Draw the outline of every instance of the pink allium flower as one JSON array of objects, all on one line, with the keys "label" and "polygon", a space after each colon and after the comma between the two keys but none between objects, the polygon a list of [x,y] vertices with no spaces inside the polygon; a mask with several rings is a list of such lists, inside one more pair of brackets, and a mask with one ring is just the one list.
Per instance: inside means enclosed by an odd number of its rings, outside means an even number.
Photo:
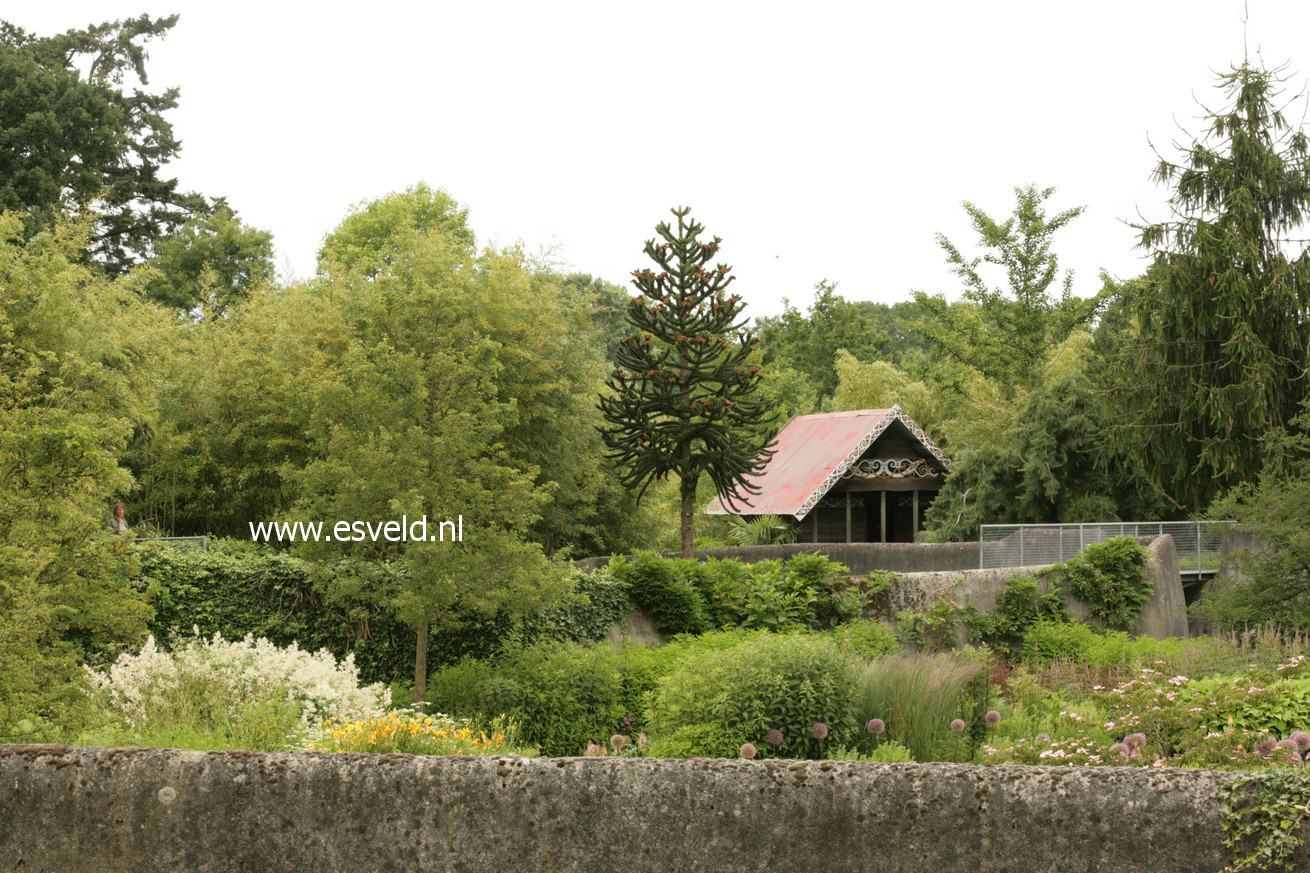
[{"label": "pink allium flower", "polygon": [[885,723],[880,718],[873,718],[866,725],[868,732],[872,734],[882,734],[886,731]]},{"label": "pink allium flower", "polygon": [[741,746],[739,753],[741,758],[748,759],[753,759],[757,753],[756,747],[750,743],[746,743]]},{"label": "pink allium flower", "polygon": [[1045,733],[1039,733],[1035,738],[1037,742],[1044,743],[1048,743],[1051,741],[1051,737]]},{"label": "pink allium flower", "polygon": [[815,739],[822,740],[826,738],[829,734],[829,729],[823,722],[817,722],[811,727],[811,732]]},{"label": "pink allium flower", "polygon": [[620,734],[615,734],[610,739],[610,744],[616,754],[618,754],[629,742],[628,737]]},{"label": "pink allium flower", "polygon": [[776,748],[782,744],[783,740],[783,735],[778,729],[771,729],[766,734],[765,738],[768,743]]},{"label": "pink allium flower", "polygon": [[957,718],[950,723],[950,731],[957,733],[963,732],[966,726],[963,720]]},{"label": "pink allium flower", "polygon": [[989,726],[996,726],[1001,720],[1001,716],[999,712],[995,710],[990,710],[985,714],[984,719],[985,723]]},{"label": "pink allium flower", "polygon": [[1305,731],[1299,730],[1290,734],[1289,739],[1296,744],[1298,751],[1303,752],[1310,751],[1310,734]]}]

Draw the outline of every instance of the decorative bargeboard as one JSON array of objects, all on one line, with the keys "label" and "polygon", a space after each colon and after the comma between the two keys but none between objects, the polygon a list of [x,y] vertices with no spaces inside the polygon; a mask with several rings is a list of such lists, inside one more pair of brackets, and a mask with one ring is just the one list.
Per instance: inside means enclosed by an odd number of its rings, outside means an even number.
[{"label": "decorative bargeboard", "polygon": [[941,477],[941,472],[926,459],[916,458],[897,458],[889,459],[865,458],[852,465],[844,475],[842,479],[908,479]]}]

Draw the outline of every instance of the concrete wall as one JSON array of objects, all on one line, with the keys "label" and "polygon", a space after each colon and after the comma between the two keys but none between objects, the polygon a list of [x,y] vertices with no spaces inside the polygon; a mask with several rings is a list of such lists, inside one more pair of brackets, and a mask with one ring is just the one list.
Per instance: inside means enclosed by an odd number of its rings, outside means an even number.
[{"label": "concrete wall", "polygon": [[[961,606],[971,603],[980,611],[986,613],[995,609],[999,595],[1014,574],[1039,572],[1043,567],[975,569],[959,572],[906,573],[903,581],[891,595],[891,610],[928,608],[940,598],[948,596]],[[1188,624],[1175,546],[1170,534],[1151,538],[1145,543],[1149,552],[1146,571],[1153,584],[1153,592],[1138,618],[1133,630],[1135,634],[1160,638],[1188,636]],[[1066,596],[1066,602],[1075,617],[1093,624],[1103,624],[1084,604],[1071,596]]]},{"label": "concrete wall", "polygon": [[[736,558],[748,563],[788,557],[795,554],[818,552],[849,567],[854,574],[865,574],[878,570],[914,572],[976,569],[981,562],[978,542],[961,543],[873,543],[829,544],[799,543],[782,545],[722,548],[696,551],[696,558]],[[575,566],[589,571],[609,563],[610,557],[592,557],[575,562]]]},{"label": "concrete wall", "polygon": [[989,767],[953,765],[879,765],[833,762],[372,756],[111,750],[44,746],[0,746],[0,869],[28,873],[157,873],[234,871],[344,873],[403,870],[461,873],[568,871],[643,873],[888,870],[903,873],[1056,873],[1218,873],[1226,864],[1219,791],[1230,774],[1182,769]]}]

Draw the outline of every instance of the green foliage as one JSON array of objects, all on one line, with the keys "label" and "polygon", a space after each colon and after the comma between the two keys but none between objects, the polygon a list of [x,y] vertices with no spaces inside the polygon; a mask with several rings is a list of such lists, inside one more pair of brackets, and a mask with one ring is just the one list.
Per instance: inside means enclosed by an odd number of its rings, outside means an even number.
[{"label": "green foliage", "polygon": [[900,651],[901,646],[894,630],[882,622],[872,619],[857,619],[835,626],[830,633],[838,643],[854,654],[866,660],[871,660]]},{"label": "green foliage", "polygon": [[163,176],[164,168],[181,150],[168,114],[177,105],[178,89],[148,92],[145,42],[164,37],[177,21],[177,15],[159,18],[141,17],[98,24],[42,38],[0,21],[0,126],[5,132],[5,147],[0,150],[0,209],[26,212],[25,231],[28,236],[52,227],[65,211],[96,203],[96,232],[87,247],[112,276],[121,274],[147,257],[154,245],[180,226],[191,215],[208,207],[202,197],[177,191],[177,181]]},{"label": "green foliage", "polygon": [[[862,617],[870,596],[856,583],[842,580],[848,568],[817,553],[797,554],[784,561],[774,560],[746,564],[736,559],[704,561],[660,558],[649,552],[638,552],[630,559],[614,558],[609,565],[612,573],[628,585],[633,603],[650,612],[661,634],[698,633],[710,628],[742,626],[777,631],[833,626]],[[874,585],[875,592],[888,583],[880,578]]]},{"label": "green foliage", "polygon": [[957,629],[965,617],[954,603],[945,599],[941,599],[928,610],[904,610],[896,613],[895,620],[900,637],[913,645],[920,651],[941,651],[953,649],[957,643]]},{"label": "green foliage", "polygon": [[1256,547],[1225,558],[1230,571],[1207,586],[1202,597],[1190,610],[1215,628],[1230,629],[1275,622],[1286,629],[1310,629],[1310,529],[1310,412],[1303,410],[1287,428],[1277,430],[1266,437],[1267,459],[1257,482],[1236,487],[1211,508],[1210,516],[1237,520],[1238,530],[1252,535]]},{"label": "green foliage", "polygon": [[1153,586],[1145,571],[1148,550],[1131,537],[1116,537],[1086,547],[1072,559],[1048,572],[1073,594],[1085,603],[1112,628],[1130,630],[1153,591]]},{"label": "green foliage", "polygon": [[1280,96],[1280,73],[1243,64],[1218,77],[1227,106],[1206,112],[1209,128],[1174,159],[1160,157],[1154,178],[1172,188],[1169,219],[1140,227],[1140,246],[1153,256],[1153,265],[1142,281],[1127,287],[1129,309],[1138,321],[1135,336],[1124,342],[1111,373],[1110,401],[1117,418],[1109,434],[1131,458],[1130,469],[1158,485],[1176,505],[1198,513],[1221,491],[1258,475],[1265,450],[1264,434],[1291,421],[1306,397],[1305,364],[1310,338],[1310,254],[1300,229],[1310,209],[1310,155],[1305,134],[1283,117]]},{"label": "green foliage", "polygon": [[731,531],[734,542],[740,546],[757,546],[788,543],[794,539],[795,533],[792,525],[777,515],[767,514],[748,518],[737,516],[733,518]]},{"label": "green foliage", "polygon": [[[734,757],[742,744],[752,742],[763,756],[822,758],[824,746],[848,746],[854,743],[861,728],[857,718],[855,691],[857,672],[852,657],[828,637],[813,635],[769,635],[763,635],[705,657],[684,656],[671,673],[662,679],[651,698],[648,720],[653,733],[686,745],[692,755]],[[776,752],[765,739],[770,730],[780,730],[783,740]],[[816,739],[810,731],[817,722],[829,728],[827,739]]]},{"label": "green foliage", "polygon": [[1178,648],[1178,640],[1159,640],[1149,637],[1130,637],[1127,633],[1116,631],[1100,631],[1080,622],[1040,620],[1027,630],[1023,639],[1021,657],[1026,663],[1043,664],[1059,661],[1083,664],[1093,668],[1128,667],[1138,663],[1152,663],[1162,657],[1167,657]]},{"label": "green foliage", "polygon": [[609,565],[611,573],[627,585],[634,604],[650,613],[657,631],[666,636],[687,633],[701,633],[709,628],[705,613],[705,602],[697,588],[689,581],[681,563],[661,558],[649,552],[638,552],[630,559],[615,557]]},{"label": "green foliage", "polygon": [[[1072,296],[1072,273],[1065,273],[1060,297],[1051,292],[1059,273],[1057,257],[1051,249],[1053,236],[1084,211],[1079,206],[1048,217],[1043,204],[1056,190],[1029,185],[1015,189],[1016,204],[1012,216],[1001,223],[970,202],[964,205],[985,254],[971,259],[941,234],[936,237],[951,267],[964,283],[965,304],[949,306],[944,299],[919,292],[914,296],[925,314],[915,327],[940,350],[1011,391],[1036,384],[1052,349],[1060,345],[1074,329],[1090,321],[1100,306],[1100,298],[1082,299]],[[1004,269],[1007,287],[990,287],[979,267],[984,263]]]},{"label": "green foliage", "polygon": [[771,454],[767,439],[758,437],[758,430],[775,417],[770,403],[759,396],[760,368],[749,362],[757,340],[739,317],[745,305],[739,296],[726,292],[733,279],[727,265],[710,266],[722,240],[700,241],[704,226],[688,218],[689,208],[675,209],[676,230],[664,221],[655,229],[662,242],[648,240],[644,251],[659,270],[643,269],[633,272],[640,296],[630,302],[627,316],[633,332],[623,339],[599,406],[606,422],[601,432],[625,486],[642,494],[651,483],[675,475],[680,482],[682,557],[693,557],[695,497],[699,481],[706,476],[722,496],[735,499],[757,491],[745,478],[760,471]]},{"label": "green foliage", "polygon": [[802,312],[787,301],[782,315],[758,319],[765,360],[772,382],[782,374],[792,374],[810,382],[813,408],[797,408],[794,413],[811,413],[838,390],[839,375],[835,366],[843,350],[859,361],[888,360],[899,363],[906,355],[925,347],[923,340],[909,329],[917,306],[909,301],[890,305],[861,300],[847,300],[837,293],[835,283],[823,281],[816,286],[813,300],[807,312]]},{"label": "green foliage", "polygon": [[161,311],[135,309],[136,290],[129,279],[110,280],[80,263],[89,228],[85,223],[62,224],[22,242],[20,220],[12,214],[0,214],[0,629],[0,738],[14,738],[67,723],[85,704],[79,689],[79,660],[98,662],[143,639],[150,608],[130,583],[137,564],[125,538],[110,532],[109,513],[115,497],[130,486],[131,477],[118,461],[133,428],[144,419],[156,371],[155,340],[164,330]]},{"label": "green foliage", "polygon": [[1062,596],[1057,591],[1046,591],[1031,577],[1017,574],[1009,580],[997,599],[997,606],[989,615],[971,611],[967,617],[971,638],[985,643],[994,650],[1010,658],[1014,657],[1023,646],[1031,629],[1040,622],[1052,623],[1072,621]]},{"label": "green foliage", "polygon": [[1303,770],[1286,768],[1239,774],[1222,787],[1222,812],[1225,818],[1226,846],[1232,851],[1232,862],[1224,873],[1235,873],[1246,870],[1295,870],[1296,855],[1304,848],[1304,823],[1310,814],[1310,773]]},{"label": "green foliage", "polygon": [[[250,634],[283,646],[295,643],[308,650],[326,649],[338,657],[352,654],[366,682],[392,682],[412,673],[415,655],[414,634],[385,605],[370,598],[346,599],[316,574],[313,565],[282,551],[237,541],[211,540],[209,551],[175,549],[158,544],[143,544],[134,551],[140,560],[140,581],[155,612],[149,631],[164,644],[188,637],[195,627],[204,638],[218,633],[230,640]],[[630,608],[626,585],[604,570],[591,574],[573,573],[563,602],[536,614],[514,617],[508,613],[487,615],[456,608],[451,625],[429,635],[428,663],[435,668],[469,658],[491,658],[508,646],[543,639],[584,642],[600,639]],[[383,587],[405,572],[403,565],[374,567],[375,583]]]},{"label": "green foliage", "polygon": [[853,748],[839,748],[831,750],[827,756],[829,760],[844,761],[853,761],[871,763],[910,763],[914,760],[909,749],[894,740],[889,740],[878,745],[868,752]]},{"label": "green foliage", "polygon": [[271,286],[275,278],[272,233],[244,225],[228,206],[220,205],[211,212],[191,219],[176,232],[158,244],[151,265],[158,272],[144,287],[147,297],[165,306],[186,311],[202,306],[208,314],[216,317],[257,290]]}]

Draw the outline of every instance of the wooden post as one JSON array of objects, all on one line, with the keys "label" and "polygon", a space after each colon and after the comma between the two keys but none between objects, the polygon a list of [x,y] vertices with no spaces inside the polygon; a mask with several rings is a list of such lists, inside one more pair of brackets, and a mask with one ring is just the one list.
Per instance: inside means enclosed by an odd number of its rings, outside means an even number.
[{"label": "wooden post", "polygon": [[887,543],[887,532],[886,528],[887,522],[887,493],[886,490],[879,492],[881,496],[880,509],[880,542]]},{"label": "wooden post", "polygon": [[913,515],[913,522],[912,526],[913,534],[913,539],[917,541],[917,535],[919,528],[919,510],[920,506],[919,499],[919,490],[916,489],[912,492],[913,496],[913,505],[912,509]]},{"label": "wooden post", "polygon": [[811,542],[815,543],[819,543],[818,508],[817,504],[811,511],[812,525],[812,538]]},{"label": "wooden post", "polygon": [[848,544],[852,542],[852,499],[851,492],[847,491],[845,494],[845,540]]}]

